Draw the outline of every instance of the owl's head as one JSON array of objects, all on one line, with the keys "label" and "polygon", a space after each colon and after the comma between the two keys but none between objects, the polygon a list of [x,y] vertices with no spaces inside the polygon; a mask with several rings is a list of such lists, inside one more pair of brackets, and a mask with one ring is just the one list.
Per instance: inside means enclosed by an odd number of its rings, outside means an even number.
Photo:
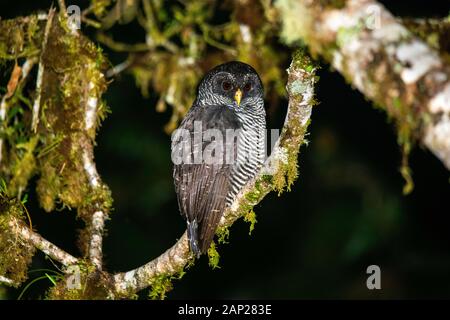
[{"label": "owl's head", "polygon": [[263,100],[264,93],[262,83],[256,71],[249,65],[242,62],[232,61],[219,65],[208,72],[199,85],[197,99],[197,103],[204,106],[213,105],[223,105],[238,109],[259,105]]}]

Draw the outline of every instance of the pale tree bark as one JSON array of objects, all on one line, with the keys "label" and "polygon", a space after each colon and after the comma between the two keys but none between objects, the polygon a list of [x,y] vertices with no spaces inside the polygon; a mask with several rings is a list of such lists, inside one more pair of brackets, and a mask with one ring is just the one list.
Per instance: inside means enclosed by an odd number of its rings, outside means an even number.
[{"label": "pale tree bark", "polygon": [[74,257],[47,240],[37,233],[33,231],[21,221],[14,218],[12,218],[9,224],[12,231],[19,237],[23,240],[28,242],[34,246],[48,256],[58,262],[67,267],[68,266],[76,264],[78,261],[78,259]]}]

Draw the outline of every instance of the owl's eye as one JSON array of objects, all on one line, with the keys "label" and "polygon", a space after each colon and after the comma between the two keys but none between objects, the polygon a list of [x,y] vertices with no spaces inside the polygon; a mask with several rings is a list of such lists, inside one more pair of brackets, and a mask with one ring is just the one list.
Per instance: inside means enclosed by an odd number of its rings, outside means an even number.
[{"label": "owl's eye", "polygon": [[228,81],[224,81],[223,80],[222,85],[223,90],[227,91],[231,90],[232,86],[232,84]]},{"label": "owl's eye", "polygon": [[248,82],[244,85],[243,90],[247,92],[251,90],[252,86],[253,85],[249,82]]}]

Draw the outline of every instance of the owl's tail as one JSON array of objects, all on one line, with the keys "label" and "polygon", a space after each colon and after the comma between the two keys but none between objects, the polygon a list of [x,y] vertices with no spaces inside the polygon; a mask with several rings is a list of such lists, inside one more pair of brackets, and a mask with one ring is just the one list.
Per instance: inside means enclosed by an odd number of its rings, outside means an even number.
[{"label": "owl's tail", "polygon": [[199,247],[198,240],[198,224],[195,218],[193,221],[187,221],[187,229],[189,242],[191,250],[198,259],[201,255],[201,251]]}]

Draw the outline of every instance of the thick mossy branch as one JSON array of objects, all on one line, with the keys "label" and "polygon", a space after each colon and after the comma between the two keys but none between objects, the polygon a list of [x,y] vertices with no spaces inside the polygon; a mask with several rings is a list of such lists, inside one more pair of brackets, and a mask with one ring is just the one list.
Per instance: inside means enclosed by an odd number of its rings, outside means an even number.
[{"label": "thick mossy branch", "polygon": [[[106,61],[100,49],[92,42],[80,34],[68,29],[64,15],[54,15],[51,10],[48,19],[41,21],[38,16],[32,16],[0,21],[0,59],[14,59],[22,57],[39,57],[38,87],[39,95],[38,108],[30,115],[28,99],[23,98],[20,84],[10,99],[12,107],[5,111],[2,132],[9,148],[4,150],[4,160],[0,167],[5,178],[11,195],[19,194],[27,185],[30,178],[37,172],[40,176],[37,187],[40,204],[47,211],[55,210],[57,204],[63,207],[78,208],[81,217],[91,207],[107,212],[112,202],[109,190],[101,181],[96,171],[93,159],[93,147],[97,128],[106,115],[108,110],[101,98],[107,84],[102,72],[106,66]],[[23,125],[16,127],[7,125],[11,117],[16,117]],[[38,119],[32,123],[37,133],[23,128],[30,126],[30,118]],[[25,107],[23,101],[28,103]]]},{"label": "thick mossy branch", "polygon": [[[253,180],[247,183],[238,195],[232,206],[223,214],[217,233],[222,242],[228,233],[228,228],[240,217],[247,216],[249,211],[264,198],[266,194],[273,190],[280,192],[291,185],[297,176],[297,159],[300,146],[303,142],[314,102],[314,86],[316,79],[315,74],[316,68],[311,62],[309,58],[301,53],[294,54],[293,62],[288,70],[288,83],[287,88],[289,99],[288,111],[281,135],[275,146],[271,155],[266,161],[264,166]],[[184,272],[185,266],[194,259],[190,251],[186,231],[177,243],[159,257],[136,269],[127,272],[116,274],[114,278],[115,286],[115,296],[120,297],[126,297],[151,285],[154,280],[162,276],[166,277]],[[213,265],[217,265],[217,255],[213,254]]]},{"label": "thick mossy branch", "polygon": [[302,41],[307,43],[312,53],[321,55],[355,87],[385,111],[396,123],[398,131],[398,141],[406,155],[415,141],[419,140],[430,150],[450,169],[450,65],[439,54],[405,28],[381,5],[373,0],[346,0],[343,6],[324,6],[322,1],[290,0],[278,0],[276,4],[283,24],[284,41],[290,44]]}]

